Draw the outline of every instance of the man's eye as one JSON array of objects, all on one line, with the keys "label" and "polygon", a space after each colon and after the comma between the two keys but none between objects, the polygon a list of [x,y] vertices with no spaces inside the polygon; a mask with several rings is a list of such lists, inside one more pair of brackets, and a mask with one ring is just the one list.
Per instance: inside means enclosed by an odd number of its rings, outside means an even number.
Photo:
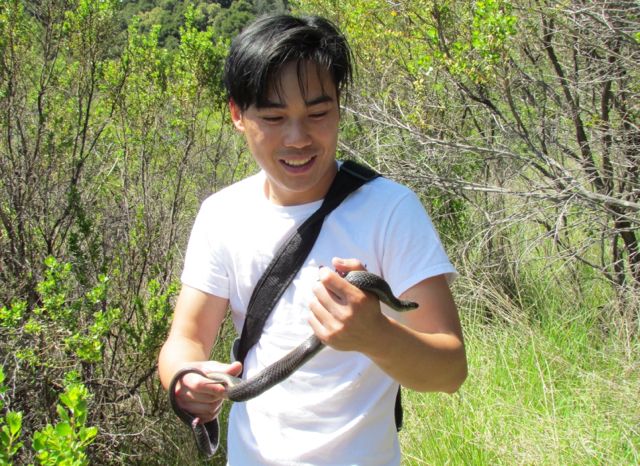
[{"label": "man's eye", "polygon": [[282,120],[282,117],[278,116],[264,116],[261,118],[265,121],[270,122],[278,122]]},{"label": "man's eye", "polygon": [[310,113],[310,117],[314,119],[318,119],[323,117],[327,115],[329,113],[326,111],[322,112],[318,112],[311,114]]}]

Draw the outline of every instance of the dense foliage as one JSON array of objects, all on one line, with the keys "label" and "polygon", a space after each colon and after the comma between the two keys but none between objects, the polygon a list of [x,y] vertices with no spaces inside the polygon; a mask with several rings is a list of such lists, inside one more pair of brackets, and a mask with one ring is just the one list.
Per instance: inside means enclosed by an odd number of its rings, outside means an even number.
[{"label": "dense foliage", "polygon": [[171,415],[156,376],[156,358],[169,326],[183,252],[195,214],[203,197],[256,169],[230,126],[220,77],[229,39],[257,14],[288,10],[324,14],[341,26],[352,44],[359,70],[357,81],[344,107],[340,156],[362,159],[388,176],[409,184],[422,196],[462,276],[456,292],[461,309],[480,309],[481,325],[546,318],[535,298],[538,284],[564,279],[576,296],[597,296],[593,319],[607,333],[627,329],[631,347],[638,342],[640,259],[637,231],[640,220],[640,8],[635,1],[556,2],[505,0],[388,2],[380,0],[221,1],[3,0],[0,4],[0,408],[0,463],[181,464],[191,455],[179,447],[184,432]]},{"label": "dense foliage", "polygon": [[[227,125],[220,75],[228,40],[212,28],[196,29],[197,10],[186,8],[179,43],[173,52],[159,46],[160,26],[143,33],[141,20],[132,19],[121,42],[119,1],[28,2],[5,1],[0,9],[1,144],[0,249],[0,352],[7,379],[7,409],[23,413],[22,429],[25,439],[55,420],[55,404],[67,374],[74,370],[92,395],[87,423],[101,426],[92,454],[100,462],[121,460],[167,407],[155,374],[157,353],[169,327],[180,259],[199,201],[208,193],[245,174],[249,163]],[[162,442],[162,435],[150,435],[143,442],[153,449]],[[23,459],[30,457],[27,441],[16,457]]]},{"label": "dense foliage", "polygon": [[147,0],[143,1],[131,0],[124,0],[122,4],[120,16],[124,29],[134,17],[139,18],[142,30],[147,32],[157,25],[161,26],[158,41],[161,46],[173,48],[180,42],[180,29],[185,23],[185,13],[191,7],[195,13],[192,24],[200,30],[205,30],[209,25],[219,35],[229,38],[235,36],[248,21],[259,15],[286,11],[289,3],[285,0],[237,0],[203,1],[165,0],[161,2]]}]

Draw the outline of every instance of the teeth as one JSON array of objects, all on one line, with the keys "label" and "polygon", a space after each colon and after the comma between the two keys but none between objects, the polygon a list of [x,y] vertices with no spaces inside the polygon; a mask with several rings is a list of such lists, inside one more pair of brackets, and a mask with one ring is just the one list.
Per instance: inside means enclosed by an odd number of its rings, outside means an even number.
[{"label": "teeth", "polygon": [[283,160],[284,163],[290,166],[299,167],[297,166],[302,166],[308,163],[312,158],[313,157],[310,157],[306,159],[288,160]]}]

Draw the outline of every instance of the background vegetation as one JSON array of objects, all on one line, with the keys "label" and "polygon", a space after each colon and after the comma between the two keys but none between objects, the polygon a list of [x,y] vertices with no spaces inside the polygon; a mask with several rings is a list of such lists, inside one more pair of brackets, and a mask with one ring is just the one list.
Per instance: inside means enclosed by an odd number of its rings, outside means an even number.
[{"label": "background vegetation", "polygon": [[[228,121],[220,74],[229,39],[257,14],[288,10],[326,15],[340,25],[351,41],[358,64],[358,79],[344,109],[340,156],[356,158],[411,187],[423,198],[461,275],[453,288],[464,321],[471,375],[458,395],[407,394],[407,425],[401,435],[406,464],[636,464],[640,462],[640,343],[640,254],[638,250],[640,141],[640,7],[636,1],[457,0],[394,2],[379,0],[220,1],[0,0],[0,464],[198,464],[191,439],[170,411],[156,376],[156,358],[169,326],[186,241],[200,202],[210,193],[256,170]],[[226,342],[232,330],[226,324],[220,341]]]}]

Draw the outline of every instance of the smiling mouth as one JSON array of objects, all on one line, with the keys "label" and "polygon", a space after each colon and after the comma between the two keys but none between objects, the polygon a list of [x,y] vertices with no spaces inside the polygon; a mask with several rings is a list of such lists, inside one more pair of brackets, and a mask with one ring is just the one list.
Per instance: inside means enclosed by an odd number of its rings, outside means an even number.
[{"label": "smiling mouth", "polygon": [[282,163],[287,166],[291,167],[296,168],[302,167],[310,163],[314,158],[314,156],[302,159],[286,159],[288,160],[281,159],[281,163]]}]

